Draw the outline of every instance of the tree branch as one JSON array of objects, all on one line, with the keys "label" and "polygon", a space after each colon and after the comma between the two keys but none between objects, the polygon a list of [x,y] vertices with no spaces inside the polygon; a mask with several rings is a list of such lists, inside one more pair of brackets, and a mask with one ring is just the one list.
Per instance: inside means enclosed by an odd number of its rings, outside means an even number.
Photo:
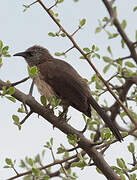
[{"label": "tree branch", "polygon": [[[30,107],[31,111],[32,111],[40,115],[54,126],[61,130],[61,131],[67,135],[70,134],[75,134],[79,140],[78,143],[79,147],[83,149],[93,160],[96,166],[101,170],[108,180],[112,180],[112,179],[116,180],[120,180],[120,178],[118,176],[108,164],[104,159],[101,153],[98,152],[95,147],[92,147],[92,142],[90,141],[80,132],[67,123],[63,118],[61,120],[60,117],[56,117],[49,109],[39,104],[32,96],[24,94],[24,93],[15,88],[15,91],[13,95],[12,96],[23,103],[25,99],[25,103]],[[0,81],[0,88],[1,90],[3,86],[9,87],[9,84],[6,83],[1,80]]]}]

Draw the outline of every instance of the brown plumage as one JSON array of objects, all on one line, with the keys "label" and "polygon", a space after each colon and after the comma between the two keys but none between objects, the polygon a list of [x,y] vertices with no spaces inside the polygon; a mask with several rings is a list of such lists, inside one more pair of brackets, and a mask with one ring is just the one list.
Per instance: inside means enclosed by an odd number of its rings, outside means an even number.
[{"label": "brown plumage", "polygon": [[48,99],[53,95],[62,100],[63,107],[66,108],[71,105],[73,107],[86,115],[86,116],[91,117],[91,110],[90,105],[92,106],[101,117],[113,133],[118,140],[121,141],[122,137],[119,131],[115,125],[110,119],[108,115],[106,113],[97,103],[91,95],[90,90],[87,84],[71,65],[67,63],[66,62],[55,58],[51,56],[48,50],[42,47],[38,46],[33,46],[25,51],[25,52],[18,53],[13,56],[20,56],[24,57],[29,66],[31,67],[35,65],[38,69],[38,73],[35,79],[35,84],[36,84],[41,95],[45,95]]}]

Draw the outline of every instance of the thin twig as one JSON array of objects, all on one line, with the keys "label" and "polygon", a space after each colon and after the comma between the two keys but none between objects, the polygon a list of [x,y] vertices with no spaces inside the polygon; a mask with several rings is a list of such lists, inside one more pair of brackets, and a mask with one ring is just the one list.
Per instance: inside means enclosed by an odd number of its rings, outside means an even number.
[{"label": "thin twig", "polygon": [[58,4],[58,0],[56,0],[54,4],[50,7],[48,8],[48,12],[49,11]]},{"label": "thin twig", "polygon": [[15,86],[24,82],[28,80],[30,77],[27,77],[17,82],[13,83],[12,82],[10,86]]},{"label": "thin twig", "polygon": [[114,62],[125,60],[131,58],[131,54],[130,56],[126,56],[126,57],[119,58],[113,61]]},{"label": "thin twig", "polygon": [[34,111],[30,111],[20,123],[22,125],[26,120],[33,112]]},{"label": "thin twig", "polygon": [[64,54],[68,53],[68,52],[74,48],[74,46],[72,46],[72,47],[65,51]]},{"label": "thin twig", "polygon": [[32,96],[34,85],[34,78],[33,78],[29,92],[29,96],[30,94]]},{"label": "thin twig", "polygon": [[73,37],[81,28],[80,26],[69,36]]}]

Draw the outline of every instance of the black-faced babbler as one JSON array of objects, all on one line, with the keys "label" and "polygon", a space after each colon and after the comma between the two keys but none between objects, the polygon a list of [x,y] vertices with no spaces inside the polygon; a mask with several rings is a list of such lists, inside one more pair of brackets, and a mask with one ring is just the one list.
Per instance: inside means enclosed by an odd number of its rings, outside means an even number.
[{"label": "black-faced babbler", "polygon": [[70,105],[81,112],[85,114],[86,116],[91,117],[91,109],[90,105],[92,106],[101,117],[113,133],[116,138],[120,141],[122,140],[122,137],[114,122],[111,121],[109,116],[106,113],[98,104],[91,95],[90,89],[89,88],[87,84],[71,65],[64,61],[59,59],[54,58],[49,52],[48,50],[40,46],[34,46],[29,48],[25,51],[23,52],[17,53],[13,56],[23,56],[30,67],[35,66],[37,66],[38,72],[35,78],[35,83],[41,95],[45,95],[48,100],[51,96],[55,96],[63,101],[61,101],[64,110],[68,108]]}]

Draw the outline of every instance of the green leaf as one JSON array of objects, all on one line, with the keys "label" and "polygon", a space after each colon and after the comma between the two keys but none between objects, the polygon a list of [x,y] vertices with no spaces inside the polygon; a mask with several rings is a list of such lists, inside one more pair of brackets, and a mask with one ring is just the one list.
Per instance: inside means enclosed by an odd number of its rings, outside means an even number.
[{"label": "green leaf", "polygon": [[103,69],[104,74],[105,73],[109,70],[111,65],[110,64],[106,65]]},{"label": "green leaf", "polygon": [[100,59],[100,55],[96,53],[94,54],[96,58],[97,57],[99,59]]},{"label": "green leaf", "polygon": [[80,28],[85,25],[86,21],[86,19],[84,18],[81,20],[80,21],[79,26]]},{"label": "green leaf", "polygon": [[43,106],[44,104],[44,107],[47,103],[47,100],[45,96],[44,95],[40,97],[40,100]]},{"label": "green leaf", "polygon": [[101,131],[101,136],[103,140],[107,140],[109,137],[110,139],[111,133],[109,128],[103,128]]},{"label": "green leaf", "polygon": [[67,137],[69,144],[70,144],[74,146],[77,144],[77,136],[76,135],[68,134]]},{"label": "green leaf", "polygon": [[2,58],[0,56],[0,65],[2,65]]},{"label": "green leaf", "polygon": [[134,13],[136,10],[137,10],[137,6],[133,8]]},{"label": "green leaf", "polygon": [[56,52],[55,53],[56,56],[60,56],[65,55],[64,53]]},{"label": "green leaf", "polygon": [[36,66],[30,67],[28,65],[28,71],[29,77],[33,78],[34,77],[36,76],[37,72],[37,67]]},{"label": "green leaf", "polygon": [[7,164],[12,166],[13,164],[11,159],[10,158],[6,158],[5,161]]},{"label": "green leaf", "polygon": [[130,143],[129,147],[128,145],[128,150],[129,152],[134,153],[135,151],[135,147],[133,143]]},{"label": "green leaf", "polygon": [[50,178],[50,176],[46,175],[45,176],[41,178],[44,180],[49,180]]},{"label": "green leaf", "polygon": [[136,177],[137,175],[135,174],[131,174],[130,176],[130,180],[137,180]]},{"label": "green leaf", "polygon": [[103,27],[97,27],[95,31],[95,33],[97,33],[101,32],[102,28]]},{"label": "green leaf", "polygon": [[127,168],[125,164],[125,162],[122,158],[118,158],[117,160],[117,164],[120,168],[124,169],[128,169]]},{"label": "green leaf", "polygon": [[109,20],[108,17],[104,17],[103,20],[105,22],[107,22]]},{"label": "green leaf", "polygon": [[106,56],[103,56],[103,60],[108,63],[112,63],[114,61],[112,59]]},{"label": "green leaf", "polygon": [[122,180],[126,180],[125,176],[121,173],[120,174],[120,179]]},{"label": "green leaf", "polygon": [[109,47],[108,45],[107,50],[112,57],[112,52],[110,46]]},{"label": "green leaf", "polygon": [[19,122],[19,117],[16,115],[12,115],[12,118],[14,122]]},{"label": "green leaf", "polygon": [[10,47],[6,46],[4,48],[3,46],[2,53],[4,55],[6,55],[9,48]]},{"label": "green leaf", "polygon": [[10,168],[12,167],[7,165],[2,168]]},{"label": "green leaf", "polygon": [[21,168],[25,168],[26,166],[25,162],[22,160],[20,162],[20,166]]},{"label": "green leaf", "polygon": [[15,103],[16,101],[16,99],[14,97],[10,96],[5,96],[7,99]]},{"label": "green leaf", "polygon": [[50,141],[51,145],[53,145],[53,138],[51,138]]},{"label": "green leaf", "polygon": [[125,43],[123,39],[121,39],[121,47],[124,48],[125,47]]},{"label": "green leaf", "polygon": [[132,68],[132,67],[136,67],[134,64],[128,61],[124,63],[126,64],[125,65]]},{"label": "green leaf", "polygon": [[32,174],[33,172],[35,176],[37,176],[39,171],[37,169],[33,168],[32,169]]},{"label": "green leaf", "polygon": [[117,17],[117,9],[116,5],[113,9],[114,12]]},{"label": "green leaf", "polygon": [[57,35],[51,32],[49,32],[48,35],[52,37],[55,37]]},{"label": "green leaf", "polygon": [[40,162],[40,155],[38,153],[35,158],[35,162]]},{"label": "green leaf", "polygon": [[3,45],[3,43],[0,39],[0,49],[2,49]]},{"label": "green leaf", "polygon": [[65,149],[61,147],[60,147],[58,148],[57,149],[57,154],[60,154],[65,152]]},{"label": "green leaf", "polygon": [[99,174],[103,174],[101,170],[98,168],[96,168],[96,170]]},{"label": "green leaf", "polygon": [[122,28],[125,29],[127,25],[127,24],[126,20],[123,20],[121,24]]},{"label": "green leaf", "polygon": [[137,31],[136,29],[135,38],[137,42]]},{"label": "green leaf", "polygon": [[87,54],[88,52],[89,54],[90,50],[89,48],[83,48],[83,52],[84,50]]},{"label": "green leaf", "polygon": [[14,94],[15,90],[15,88],[14,87],[11,87],[7,89],[7,93],[5,93],[11,95]]},{"label": "green leaf", "polygon": [[58,0],[57,2],[58,4],[64,2],[64,0]]},{"label": "green leaf", "polygon": [[72,167],[84,168],[87,164],[86,165],[85,161],[78,161],[80,162],[75,162],[71,164],[71,168]]},{"label": "green leaf", "polygon": [[66,35],[67,34],[64,33],[60,34],[62,37],[66,37]]},{"label": "green leaf", "polygon": [[27,157],[26,156],[26,160],[27,164],[28,164],[32,167],[34,163],[32,159]]},{"label": "green leaf", "polygon": [[92,51],[96,50],[95,49],[95,45],[92,45]]}]

